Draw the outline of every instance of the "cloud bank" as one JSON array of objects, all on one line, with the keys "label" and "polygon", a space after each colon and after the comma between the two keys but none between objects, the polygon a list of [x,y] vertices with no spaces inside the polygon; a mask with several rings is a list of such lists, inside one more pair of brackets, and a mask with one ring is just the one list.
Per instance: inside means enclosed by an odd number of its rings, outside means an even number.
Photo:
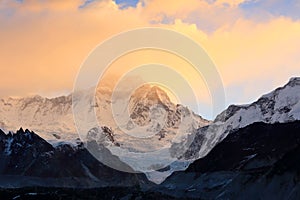
[{"label": "cloud bank", "polygon": [[227,96],[227,103],[245,103],[253,100],[261,94],[270,90],[286,82],[289,77],[299,75],[300,69],[300,61],[299,57],[300,47],[300,24],[298,11],[299,1],[281,1],[269,0],[265,1],[243,0],[193,0],[183,1],[163,0],[120,1],[104,0],[64,0],[29,0],[17,1],[5,0],[0,2],[0,75],[1,73],[0,86],[1,96],[21,96],[33,93],[37,93],[49,96],[68,93],[72,90],[74,80],[81,64],[92,49],[102,41],[122,31],[143,27],[161,27],[170,28],[185,34],[192,38],[204,47],[216,64],[223,79]]}]

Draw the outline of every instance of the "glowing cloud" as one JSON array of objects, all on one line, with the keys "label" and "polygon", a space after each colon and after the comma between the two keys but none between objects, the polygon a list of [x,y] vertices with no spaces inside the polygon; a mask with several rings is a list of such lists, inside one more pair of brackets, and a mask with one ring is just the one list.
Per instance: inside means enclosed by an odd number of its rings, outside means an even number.
[{"label": "glowing cloud", "polygon": [[[287,81],[289,77],[299,75],[300,69],[299,53],[300,49],[300,23],[296,15],[283,17],[273,11],[282,8],[274,6],[269,10],[264,7],[256,8],[257,13],[249,14],[249,10],[256,6],[252,2],[241,0],[225,0],[207,1],[191,0],[187,1],[159,0],[143,0],[132,6],[121,6],[119,1],[104,0],[98,1],[66,0],[41,1],[37,0],[11,1],[0,2],[0,72],[2,76],[0,80],[0,96],[8,95],[19,96],[31,93],[38,93],[49,96],[71,92],[76,75],[81,64],[91,50],[98,44],[112,35],[134,28],[149,26],[154,26],[170,28],[188,35],[202,45],[217,64],[225,85],[229,103],[249,102],[263,93]],[[247,7],[247,3],[253,4]]]}]

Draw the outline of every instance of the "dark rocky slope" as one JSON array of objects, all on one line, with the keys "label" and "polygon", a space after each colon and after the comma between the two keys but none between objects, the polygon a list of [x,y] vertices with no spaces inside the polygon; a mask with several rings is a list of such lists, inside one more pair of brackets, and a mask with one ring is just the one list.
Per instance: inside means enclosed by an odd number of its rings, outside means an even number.
[{"label": "dark rocky slope", "polygon": [[176,172],[161,185],[154,190],[173,196],[177,196],[205,199],[300,199],[300,121],[281,124],[267,124],[260,122],[255,123],[246,127],[235,131],[229,134],[223,141],[216,145],[208,155],[196,161],[190,165],[186,171],[182,172]]},{"label": "dark rocky slope", "polygon": [[143,174],[134,174],[122,172],[112,169],[101,163],[96,159],[84,148],[83,144],[79,140],[77,145],[63,143],[54,148],[53,146],[33,132],[21,129],[14,133],[5,134],[3,131],[0,131],[0,187],[23,187],[27,186],[68,187],[93,187],[116,186],[120,186],[124,187],[137,185],[150,184]]}]

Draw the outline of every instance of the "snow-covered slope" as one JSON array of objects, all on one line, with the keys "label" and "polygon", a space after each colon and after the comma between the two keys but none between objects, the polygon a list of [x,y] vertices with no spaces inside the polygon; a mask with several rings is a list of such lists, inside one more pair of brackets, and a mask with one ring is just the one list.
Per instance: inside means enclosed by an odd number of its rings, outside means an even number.
[{"label": "snow-covered slope", "polygon": [[208,126],[209,127],[200,128],[195,135],[194,141],[185,155],[185,159],[196,159],[205,156],[217,143],[225,138],[228,134],[234,130],[245,127],[256,122],[263,122],[271,124],[276,123],[282,123],[300,120],[300,78],[291,78],[289,82],[284,86],[276,89],[268,94],[264,95],[255,102],[248,105],[230,105],[227,109],[217,116],[213,123]]},{"label": "snow-covered slope", "polygon": [[[83,103],[90,107],[88,115],[96,111],[97,118],[100,125],[108,127],[114,132],[116,140],[126,148],[136,151],[140,151],[160,148],[166,145],[170,145],[171,139],[179,133],[182,134],[190,133],[198,128],[206,125],[210,122],[193,113],[191,110],[181,105],[176,105],[172,103],[166,93],[158,87],[148,85],[144,85],[133,94],[127,103],[122,97],[127,95],[123,91],[117,92],[118,101],[120,109],[117,114],[122,114],[129,111],[128,119],[123,117],[124,124],[116,124],[111,108],[115,102],[112,102],[112,93],[109,87],[99,87],[96,92],[96,102],[90,94],[91,91],[82,94],[87,96]],[[21,98],[6,98],[0,99],[0,128],[13,132],[21,127],[24,127],[32,130],[38,134],[44,139],[53,141],[58,140],[70,141],[80,137],[78,136],[73,118],[72,107],[72,95],[48,99],[40,96],[32,96]],[[147,139],[146,146],[143,144],[137,145],[134,137],[129,138],[122,134],[124,130],[138,135],[147,134],[154,137],[151,139]],[[75,100],[75,108],[80,108],[82,105]],[[88,123],[88,116],[82,116]]]},{"label": "snow-covered slope", "polygon": [[32,130],[38,133],[42,137],[46,139],[67,139],[77,137],[75,134],[76,133],[72,114],[72,99],[71,95],[49,99],[38,96],[32,96],[21,98],[6,98],[0,99],[0,128],[9,131],[15,131],[22,127],[30,128]]},{"label": "snow-covered slope", "polygon": [[[0,99],[0,128],[7,131],[16,131],[21,127],[25,127],[35,132],[45,139],[50,140],[72,140],[79,137],[77,133],[73,117],[72,106],[72,94],[53,98],[45,98],[38,95],[19,98],[15,98],[9,97]],[[110,99],[111,92],[109,88],[105,87],[102,87],[97,90],[97,104],[93,106],[93,99],[90,98],[85,101],[91,108],[91,112],[94,112],[94,107],[99,113],[99,120],[105,125],[110,125],[112,119],[112,115],[109,115],[108,108],[110,105]]]},{"label": "snow-covered slope", "polygon": [[235,106],[233,105],[219,115],[215,120],[215,122],[226,122],[226,124],[230,124],[233,128],[237,128],[244,127],[255,122],[260,121],[268,123],[295,121],[295,120],[300,119],[300,78],[293,78],[283,87],[281,87],[273,91],[268,94],[264,95],[255,102],[249,105],[239,106]]},{"label": "snow-covered slope", "polygon": [[[113,130],[115,134],[115,139],[120,143],[123,148],[130,149],[130,151],[141,152],[154,151],[163,148],[168,148],[172,143],[174,139],[183,136],[185,136],[192,133],[200,127],[207,126],[210,122],[195,114],[189,109],[181,105],[176,105],[171,102],[165,91],[156,86],[144,85],[133,93],[128,101],[128,105],[126,105],[123,113],[119,112],[121,124],[117,127],[112,124],[109,125]],[[101,116],[101,110],[99,115],[97,116]]]}]

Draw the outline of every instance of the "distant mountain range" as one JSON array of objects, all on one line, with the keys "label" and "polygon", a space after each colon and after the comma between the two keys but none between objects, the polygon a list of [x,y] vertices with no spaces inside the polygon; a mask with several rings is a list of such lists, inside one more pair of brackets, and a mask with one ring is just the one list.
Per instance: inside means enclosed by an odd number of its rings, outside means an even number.
[{"label": "distant mountain range", "polygon": [[[39,136],[28,130],[20,130],[15,133],[0,133],[0,172],[1,176],[0,185],[4,187],[36,185],[45,186],[50,185],[79,187],[90,186],[100,187],[113,185],[120,186],[124,184],[130,187],[134,185],[147,185],[148,190],[143,190],[142,196],[149,194],[163,195],[166,199],[179,198],[224,199],[300,199],[299,175],[300,169],[299,151],[300,137],[300,78],[292,78],[286,85],[264,95],[255,102],[248,105],[232,105],[218,115],[214,121],[210,122],[196,115],[188,109],[180,105],[173,105],[161,89],[149,86],[142,87],[129,102],[130,120],[134,123],[127,121],[127,129],[134,129],[136,125],[142,125],[152,123],[149,117],[150,108],[155,104],[167,111],[166,118],[168,125],[162,129],[163,133],[156,134],[150,144],[169,144],[171,154],[181,162],[191,163],[185,171],[175,172],[160,185],[154,186],[148,181],[145,176],[116,171],[100,163],[83,147],[81,142],[73,138],[73,142],[61,140],[50,143],[41,138],[43,134],[38,132]],[[71,126],[63,126],[65,132],[59,133],[59,125],[52,134],[50,128],[60,124],[64,124],[70,113],[71,97],[63,97],[52,99],[44,99],[40,97],[32,97],[20,99],[5,99],[1,101],[0,109],[1,125],[5,131],[16,126],[28,127],[29,125],[38,127],[38,120],[40,115],[42,126],[48,127],[45,135],[53,138],[66,134]],[[97,144],[97,140],[104,142],[103,146],[112,145],[116,147],[125,147],[130,144],[124,142],[116,129],[104,126],[88,133],[90,145]],[[191,119],[184,127],[187,139],[175,142],[167,142],[173,130],[177,134],[176,126],[179,119]],[[163,175],[167,172],[174,171],[171,166],[158,171],[156,176]],[[189,148],[183,155],[177,153],[180,148],[190,142]],[[52,122],[46,120],[48,111],[56,114]],[[127,167],[125,163],[116,156],[111,156]],[[138,146],[132,152],[144,151]],[[109,148],[103,148],[106,154],[110,154]],[[28,113],[30,117],[26,118],[24,113]],[[97,106],[104,106],[100,101]],[[158,109],[154,112],[162,112]],[[25,125],[20,125],[24,121]],[[62,180],[63,185],[59,184]],[[159,119],[156,124],[160,123]]]},{"label": "distant mountain range", "polygon": [[[121,111],[118,113],[122,117],[114,116],[110,106],[114,104],[111,100],[112,92],[109,88],[103,87],[97,89],[95,104],[93,101],[94,96],[89,93],[93,91],[88,91],[84,94],[86,97],[84,104],[91,106],[89,113],[96,111],[99,122],[103,126],[109,127],[114,133],[114,139],[123,148],[135,152],[152,151],[167,146],[171,146],[173,138],[192,133],[200,127],[207,126],[210,122],[195,114],[187,108],[181,105],[176,105],[171,102],[165,91],[155,86],[143,85],[127,100],[121,102]],[[33,131],[43,138],[53,143],[61,141],[70,141],[75,140],[80,137],[77,133],[72,114],[72,95],[49,99],[38,96],[33,96],[22,98],[5,98],[0,100],[0,127],[7,132],[17,130],[21,127],[27,128]],[[133,137],[129,137],[128,134],[123,134],[124,130],[132,135],[145,135],[147,136],[140,143]],[[115,121],[116,117],[121,120],[122,124],[117,125]],[[121,101],[124,92],[124,90],[118,94]],[[83,134],[83,140],[87,136],[88,132]],[[81,106],[75,102],[75,108]],[[93,125],[90,129],[94,129],[98,125]],[[146,135],[154,136],[150,138]],[[83,120],[90,121],[87,118]]]}]

